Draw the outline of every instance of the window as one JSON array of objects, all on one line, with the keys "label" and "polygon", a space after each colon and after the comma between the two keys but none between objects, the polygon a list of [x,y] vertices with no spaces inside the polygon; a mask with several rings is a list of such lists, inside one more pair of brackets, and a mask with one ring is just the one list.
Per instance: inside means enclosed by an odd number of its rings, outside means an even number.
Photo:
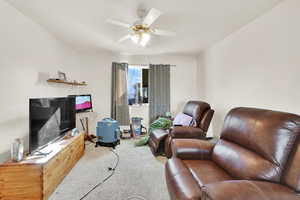
[{"label": "window", "polygon": [[148,77],[148,73],[149,69],[147,67],[139,66],[129,66],[128,69],[128,104],[131,105],[144,103],[148,103],[148,82],[149,78]]}]

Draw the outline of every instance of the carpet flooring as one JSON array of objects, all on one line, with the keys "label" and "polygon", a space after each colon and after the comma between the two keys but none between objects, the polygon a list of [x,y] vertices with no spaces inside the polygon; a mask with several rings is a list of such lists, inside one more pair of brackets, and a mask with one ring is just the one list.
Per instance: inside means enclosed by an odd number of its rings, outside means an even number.
[{"label": "carpet flooring", "polygon": [[[84,200],[168,200],[169,198],[164,175],[164,164],[167,160],[162,157],[155,158],[152,154],[148,146],[140,147],[134,147],[134,140],[122,140],[120,145],[116,148],[115,152],[119,155],[119,163],[113,176],[88,195]],[[114,167],[117,160],[117,158],[109,148],[103,147],[99,147],[95,148],[94,145],[87,145],[85,154],[65,178],[48,200],[80,200],[80,198],[94,186],[110,175],[111,171],[108,171],[108,167]]]}]

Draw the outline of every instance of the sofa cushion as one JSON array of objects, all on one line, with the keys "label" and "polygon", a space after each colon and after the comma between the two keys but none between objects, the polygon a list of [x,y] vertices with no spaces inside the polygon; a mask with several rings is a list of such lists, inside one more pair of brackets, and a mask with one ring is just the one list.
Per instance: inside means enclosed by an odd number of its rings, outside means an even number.
[{"label": "sofa cushion", "polygon": [[176,126],[171,130],[171,134],[172,138],[196,138],[200,139],[201,138],[205,138],[206,133],[200,128],[196,127],[180,126]]},{"label": "sofa cushion", "polygon": [[282,185],[277,184],[268,182],[260,181],[235,180],[234,180],[232,181],[226,181],[209,184],[202,187],[202,191],[201,200],[299,200],[300,196],[293,191],[289,188]]},{"label": "sofa cushion", "polygon": [[173,139],[171,144],[172,156],[180,159],[187,160],[207,160],[211,159],[211,153],[214,146],[211,142],[203,140],[193,139]]},{"label": "sofa cushion", "polygon": [[243,179],[253,179],[274,181],[278,181],[280,176],[281,169],[275,165],[271,162],[265,159],[260,155],[237,144],[232,143],[225,140],[220,140],[215,146],[213,150],[212,159],[215,163],[219,165],[223,168],[232,176],[236,178]]},{"label": "sofa cushion", "polygon": [[226,180],[233,180],[233,178],[221,168],[216,165],[213,161],[207,160],[183,160],[183,162],[189,170],[192,175],[197,182],[200,187],[204,186],[206,184],[213,183]]},{"label": "sofa cushion", "polygon": [[200,200],[201,196],[201,190],[198,184],[186,166],[182,161],[182,160],[175,158],[173,158],[168,160],[166,164],[165,171],[166,180],[168,188],[168,189],[171,199],[190,200]]},{"label": "sofa cushion", "polygon": [[[221,135],[221,142],[216,145],[216,146],[213,152],[213,158],[220,166],[225,168],[232,174],[240,176],[240,178],[254,177],[248,175],[251,173],[241,169],[241,164],[235,164],[238,163],[242,163],[243,167],[249,171],[255,170],[260,179],[270,180],[279,182],[283,167],[284,168],[292,148],[293,148],[300,131],[300,117],[297,115],[288,113],[252,108],[236,108],[231,110],[226,117]],[[257,165],[266,167],[261,168],[262,172],[256,171]],[[253,162],[255,157],[260,158],[259,161],[264,163]],[[241,155],[242,152],[246,152],[247,148],[250,151],[244,155]],[[274,167],[269,167],[268,160]],[[224,155],[224,151],[232,152]],[[237,174],[235,173],[241,170],[241,173]],[[217,145],[223,145],[219,147],[219,149]],[[223,141],[227,141],[227,143],[222,142]],[[237,145],[241,147],[239,149]]]}]

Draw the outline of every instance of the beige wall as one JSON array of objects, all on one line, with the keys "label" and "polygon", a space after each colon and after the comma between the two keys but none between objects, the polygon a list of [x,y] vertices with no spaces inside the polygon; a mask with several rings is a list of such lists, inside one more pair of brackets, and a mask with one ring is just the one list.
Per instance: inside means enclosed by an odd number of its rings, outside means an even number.
[{"label": "beige wall", "polygon": [[219,135],[225,115],[231,108],[239,106],[248,106],[272,109],[291,112],[300,114],[300,54],[300,0],[285,0],[269,12],[252,22],[202,53],[199,57],[198,61],[200,66],[199,75],[204,78],[204,87],[203,92],[206,100],[212,104],[216,111],[212,125],[214,135]]},{"label": "beige wall", "polygon": [[[77,94],[92,93],[94,102],[95,114],[89,116],[94,120],[109,116],[110,112],[110,68],[112,60],[112,54],[108,52],[95,52],[94,54],[83,52],[77,52],[62,43],[58,41],[38,25],[32,22],[29,18],[25,17],[12,7],[2,1],[0,3],[0,92],[1,96],[0,101],[1,108],[0,117],[0,162],[6,160],[9,155],[9,150],[11,142],[16,138],[25,138],[26,147],[28,143],[29,123],[28,103],[30,98],[35,97],[56,97],[65,96],[71,94]],[[56,76],[58,70],[64,71],[71,80],[88,81],[88,87],[72,87],[46,83],[47,78]]]}]

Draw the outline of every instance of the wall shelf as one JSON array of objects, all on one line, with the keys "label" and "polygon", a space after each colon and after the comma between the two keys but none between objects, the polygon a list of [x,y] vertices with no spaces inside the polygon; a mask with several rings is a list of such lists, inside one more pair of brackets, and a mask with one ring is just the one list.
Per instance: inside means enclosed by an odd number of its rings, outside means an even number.
[{"label": "wall shelf", "polygon": [[47,82],[49,83],[53,83],[64,84],[76,86],[87,86],[87,83],[83,82],[79,83],[80,82],[74,82],[61,80],[53,79],[48,79]]}]

